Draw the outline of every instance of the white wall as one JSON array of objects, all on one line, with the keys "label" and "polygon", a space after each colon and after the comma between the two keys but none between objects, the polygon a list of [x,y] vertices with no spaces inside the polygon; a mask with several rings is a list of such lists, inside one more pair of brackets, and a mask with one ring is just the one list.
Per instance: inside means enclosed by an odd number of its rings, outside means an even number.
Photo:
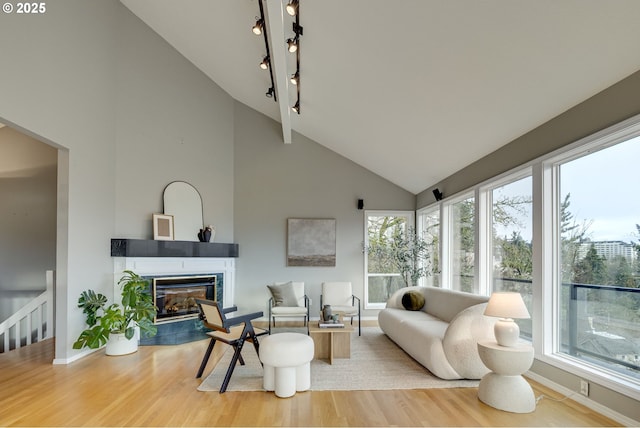
[{"label": "white wall", "polygon": [[[356,295],[364,299],[364,281],[362,244],[364,236],[364,210],[356,209],[357,199],[364,199],[366,209],[415,209],[415,196],[326,148],[294,132],[292,145],[282,143],[281,128],[278,123],[240,103],[235,104],[235,236],[240,248],[240,255],[236,267],[236,304],[242,309],[266,311],[269,296],[266,284],[276,281],[304,281],[307,293],[312,300],[312,318],[319,313],[320,284],[324,281],[351,281]],[[335,218],[337,225],[337,259],[335,267],[286,267],[286,224],[289,217],[298,218]],[[376,316],[378,311],[364,312],[363,316]]]}]

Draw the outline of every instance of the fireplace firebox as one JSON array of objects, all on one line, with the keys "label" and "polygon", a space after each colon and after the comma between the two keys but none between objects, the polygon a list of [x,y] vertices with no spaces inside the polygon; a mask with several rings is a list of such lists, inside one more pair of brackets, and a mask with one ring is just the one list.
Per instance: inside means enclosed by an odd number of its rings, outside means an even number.
[{"label": "fireplace firebox", "polygon": [[197,276],[181,276],[159,277],[152,278],[152,295],[158,310],[154,323],[158,324],[192,318],[198,318],[198,308],[196,303],[196,299],[203,299],[216,300],[217,296],[217,275],[199,275]]},{"label": "fireplace firebox", "polygon": [[158,332],[154,337],[140,337],[140,345],[177,345],[207,338],[206,331],[198,316],[198,310],[194,303],[195,299],[201,297],[220,302],[225,307],[231,307],[234,301],[235,263],[238,256],[238,244],[210,243],[183,241],[164,241],[133,239],[111,239],[111,253],[114,263],[114,298],[118,299],[122,292],[121,287],[117,280],[125,270],[132,270],[149,281],[149,291],[159,311],[155,320]]}]

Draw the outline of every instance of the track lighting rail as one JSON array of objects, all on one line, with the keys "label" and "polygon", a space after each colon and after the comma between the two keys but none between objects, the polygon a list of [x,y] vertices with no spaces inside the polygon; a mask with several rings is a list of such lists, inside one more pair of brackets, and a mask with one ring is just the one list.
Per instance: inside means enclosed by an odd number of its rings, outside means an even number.
[{"label": "track lighting rail", "polygon": [[[269,69],[271,85],[264,94],[278,102],[284,143],[290,145],[292,135],[291,116],[294,112],[299,115],[301,111],[301,84],[302,76],[300,54],[300,44],[303,28],[300,24],[300,0],[289,0],[284,9],[281,0],[276,1],[258,0],[260,16],[256,18],[256,22],[252,29],[255,34],[263,36],[266,52],[259,64],[260,68],[264,70]],[[292,25],[293,36],[285,35],[285,19],[289,15],[294,18]],[[289,53],[295,54],[295,71],[290,70],[291,64]],[[271,40],[272,46],[268,45]],[[283,44],[278,43],[279,39]]]},{"label": "track lighting rail", "polygon": [[262,34],[264,40],[266,55],[260,64],[260,68],[269,70],[271,86],[267,91],[265,95],[277,102],[277,95],[275,89],[275,85],[273,73],[273,69],[271,63],[271,55],[267,32],[265,28],[265,15],[262,0],[258,0],[260,15],[260,19],[256,23],[252,29],[253,33],[257,35]]},{"label": "track lighting rail", "polygon": [[[297,99],[291,110],[299,115],[301,113],[300,106],[300,93],[301,89],[300,78],[300,36],[303,35],[303,28],[299,22],[300,11],[299,2],[296,0],[294,8],[295,10],[295,21],[292,26],[293,30],[295,34],[296,46],[295,55],[296,53],[296,70],[294,74],[291,79],[292,84],[294,84],[296,88]],[[289,6],[295,2],[291,1],[287,6],[287,12],[289,12]]]}]

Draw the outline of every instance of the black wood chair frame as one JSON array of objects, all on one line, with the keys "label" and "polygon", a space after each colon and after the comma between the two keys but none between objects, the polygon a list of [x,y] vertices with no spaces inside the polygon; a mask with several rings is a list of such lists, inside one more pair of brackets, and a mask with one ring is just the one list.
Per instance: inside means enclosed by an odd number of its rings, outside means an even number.
[{"label": "black wood chair frame", "polygon": [[203,373],[212,352],[217,341],[225,343],[233,347],[234,352],[219,392],[224,393],[227,388],[235,367],[239,361],[241,365],[245,365],[241,352],[245,342],[252,342],[256,352],[259,356],[259,343],[257,337],[268,333],[268,331],[253,326],[251,320],[261,317],[264,312],[256,312],[248,314],[227,317],[227,314],[237,311],[237,306],[233,306],[228,308],[223,308],[219,302],[215,301],[200,299],[196,299],[200,314],[200,318],[205,326],[213,331],[207,333],[211,338],[197,374],[195,378],[200,378]]}]

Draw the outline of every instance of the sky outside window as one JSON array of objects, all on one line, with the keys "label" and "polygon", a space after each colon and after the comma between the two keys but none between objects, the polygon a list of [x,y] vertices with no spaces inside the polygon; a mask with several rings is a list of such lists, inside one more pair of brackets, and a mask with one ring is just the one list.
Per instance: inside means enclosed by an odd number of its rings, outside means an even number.
[{"label": "sky outside window", "polygon": [[640,183],[638,179],[638,171],[640,167],[640,136],[624,142],[561,165],[561,198],[570,193],[570,204],[569,209],[577,223],[592,222],[587,232],[587,237],[594,241],[618,240],[628,242],[638,240],[636,224],[640,224]]}]

